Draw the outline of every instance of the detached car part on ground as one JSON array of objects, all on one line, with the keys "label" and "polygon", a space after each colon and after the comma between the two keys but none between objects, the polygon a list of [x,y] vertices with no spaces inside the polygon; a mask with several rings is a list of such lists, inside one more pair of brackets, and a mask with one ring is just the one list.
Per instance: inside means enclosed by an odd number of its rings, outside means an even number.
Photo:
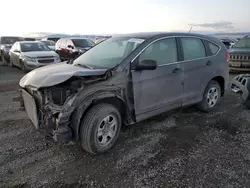
[{"label": "detached car part on ground", "polygon": [[144,33],[116,36],[108,39],[92,48],[76,59],[55,65],[51,65],[34,70],[26,75],[20,80],[23,102],[28,115],[37,129],[44,130],[48,133],[57,141],[66,142],[71,140],[80,142],[82,148],[94,154],[102,153],[108,150],[113,146],[117,139],[122,125],[133,124],[175,108],[195,104],[202,110],[207,112],[213,109],[219,102],[223,95],[228,82],[228,72],[227,51],[224,45],[216,38],[197,34],[179,33]]},{"label": "detached car part on ground", "polygon": [[241,95],[242,103],[244,105],[248,108],[250,109],[250,74],[240,74],[233,79],[231,84],[230,87],[232,91]]},{"label": "detached car part on ground", "polygon": [[250,37],[247,37],[240,40],[234,45],[232,47],[229,51],[230,56],[229,63],[229,67],[231,72],[238,72],[243,71],[250,72]]}]

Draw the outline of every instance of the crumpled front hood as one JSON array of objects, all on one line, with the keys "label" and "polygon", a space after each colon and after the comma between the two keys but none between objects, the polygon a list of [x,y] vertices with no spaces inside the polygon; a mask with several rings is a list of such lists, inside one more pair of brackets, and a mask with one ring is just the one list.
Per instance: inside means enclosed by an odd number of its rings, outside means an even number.
[{"label": "crumpled front hood", "polygon": [[74,76],[80,76],[78,77],[89,76],[96,76],[103,75],[106,73],[107,69],[87,69],[77,66],[63,62],[63,63],[49,65],[36,69],[32,71],[27,74],[20,80],[19,85],[23,88],[30,86],[34,87],[38,89],[43,87],[47,87],[56,85],[68,80],[69,79]]},{"label": "crumpled front hood", "polygon": [[239,54],[246,55],[250,55],[250,48],[231,48],[229,51],[230,54]]}]

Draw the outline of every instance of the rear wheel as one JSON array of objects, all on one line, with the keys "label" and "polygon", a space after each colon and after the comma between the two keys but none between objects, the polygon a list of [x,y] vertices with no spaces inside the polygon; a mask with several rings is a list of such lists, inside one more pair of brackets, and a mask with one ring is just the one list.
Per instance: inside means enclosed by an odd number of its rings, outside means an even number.
[{"label": "rear wheel", "polygon": [[115,106],[108,104],[99,104],[94,106],[87,112],[87,113],[83,119],[81,126],[80,134],[81,142],[81,147],[85,150],[91,153],[95,154],[99,154],[105,152],[111,148],[115,143],[119,135],[121,127],[121,117],[120,113]]},{"label": "rear wheel", "polygon": [[213,80],[211,80],[208,84],[203,95],[203,99],[201,103],[199,103],[197,107],[202,111],[206,112],[210,112],[220,101],[221,97],[221,88],[218,82]]}]

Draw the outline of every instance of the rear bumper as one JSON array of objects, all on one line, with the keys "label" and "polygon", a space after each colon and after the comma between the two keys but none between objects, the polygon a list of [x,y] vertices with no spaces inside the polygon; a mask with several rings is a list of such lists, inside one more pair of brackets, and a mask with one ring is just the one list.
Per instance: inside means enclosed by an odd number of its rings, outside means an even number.
[{"label": "rear bumper", "polygon": [[[45,129],[46,133],[47,133],[57,142],[68,142],[72,140],[72,131],[70,127],[68,125],[70,124],[68,123],[59,124],[56,118],[51,117],[52,119],[45,125],[42,124],[43,122],[41,117],[40,117],[42,113],[42,110],[41,109],[37,109],[39,108],[36,103],[35,98],[26,91],[27,90],[21,89],[21,100],[20,102],[21,106],[24,106],[27,114],[29,118],[32,122],[36,129]],[[37,113],[40,112],[41,112],[41,113]]]}]

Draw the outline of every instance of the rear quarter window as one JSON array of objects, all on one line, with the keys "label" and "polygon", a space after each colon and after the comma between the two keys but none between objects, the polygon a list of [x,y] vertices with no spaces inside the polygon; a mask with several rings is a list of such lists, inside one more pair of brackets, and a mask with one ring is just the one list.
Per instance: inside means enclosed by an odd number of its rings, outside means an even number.
[{"label": "rear quarter window", "polygon": [[208,45],[211,51],[212,55],[215,55],[219,50],[219,46],[215,45],[215,44],[208,42]]}]

